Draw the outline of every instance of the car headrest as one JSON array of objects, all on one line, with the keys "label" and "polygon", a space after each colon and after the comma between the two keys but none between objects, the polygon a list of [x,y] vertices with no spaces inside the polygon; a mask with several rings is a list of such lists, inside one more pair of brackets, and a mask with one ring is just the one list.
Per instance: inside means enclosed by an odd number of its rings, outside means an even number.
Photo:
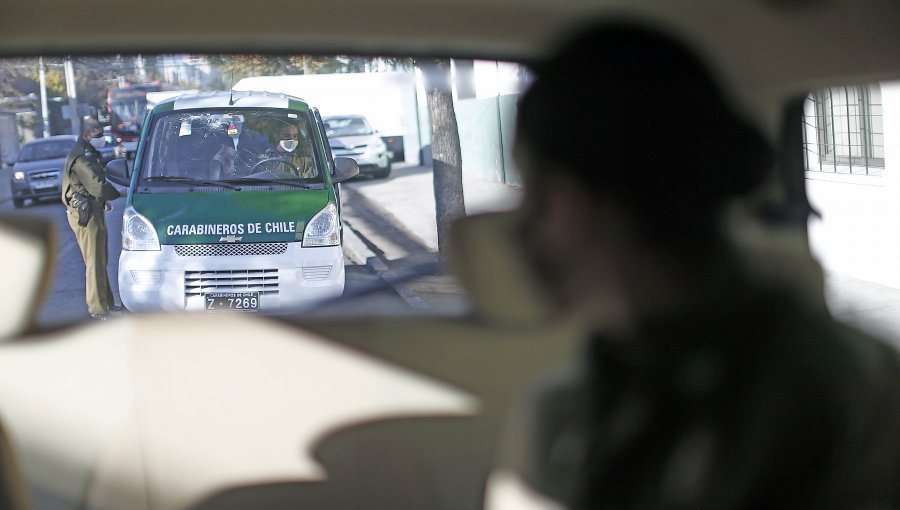
[{"label": "car headrest", "polygon": [[518,326],[540,323],[548,318],[548,308],[518,244],[515,229],[520,222],[516,211],[472,215],[458,220],[454,224],[451,233],[449,264],[468,293],[476,313],[483,319]]},{"label": "car headrest", "polygon": [[33,326],[41,302],[50,288],[52,277],[52,268],[56,242],[53,226],[48,222],[43,220],[10,215],[0,215],[0,245],[3,249],[4,262],[0,267],[0,278],[5,284],[5,297],[0,314],[0,339],[6,339],[20,335],[27,331]]}]

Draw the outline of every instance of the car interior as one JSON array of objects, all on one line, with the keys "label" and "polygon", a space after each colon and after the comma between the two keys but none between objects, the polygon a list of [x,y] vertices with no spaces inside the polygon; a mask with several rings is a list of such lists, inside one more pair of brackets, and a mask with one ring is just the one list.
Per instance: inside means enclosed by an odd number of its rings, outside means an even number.
[{"label": "car interior", "polygon": [[[339,315],[129,315],[108,323],[78,323],[50,328],[36,326],[36,311],[51,285],[58,234],[46,224],[9,214],[0,219],[5,291],[0,334],[0,509],[143,509],[332,508],[401,509],[553,508],[533,494],[496,502],[487,493],[489,480],[516,472],[527,453],[503,450],[526,430],[540,428],[515,410],[544,395],[540,387],[582,357],[583,323],[550,310],[517,244],[518,210],[472,215],[455,222],[446,261],[472,305],[464,316],[367,316],[350,313]],[[811,213],[804,177],[803,108],[809,92],[827,87],[896,79],[900,74],[900,4],[894,0],[552,0],[332,0],[239,2],[235,0],[131,3],[105,13],[84,2],[4,2],[0,24],[0,58],[45,55],[163,53],[250,54],[324,54],[492,59],[534,65],[545,59],[562,40],[589,21],[631,19],[670,31],[697,48],[718,74],[739,110],[768,136],[776,150],[776,162],[763,190],[729,208],[729,233],[758,277],[787,285],[806,301],[826,308],[824,271],[811,252],[807,227]],[[610,78],[616,72],[588,62]]]}]

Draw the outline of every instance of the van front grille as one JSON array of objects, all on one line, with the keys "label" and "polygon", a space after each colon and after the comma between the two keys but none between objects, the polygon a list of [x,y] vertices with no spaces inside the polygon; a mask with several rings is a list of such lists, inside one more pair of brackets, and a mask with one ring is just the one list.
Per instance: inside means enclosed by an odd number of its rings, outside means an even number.
[{"label": "van front grille", "polygon": [[42,172],[36,172],[29,175],[32,180],[51,179],[56,179],[59,175],[59,171],[44,171]]},{"label": "van front grille", "polygon": [[229,270],[207,271],[185,271],[185,295],[189,297],[214,292],[257,292],[261,294],[278,294],[278,269],[265,269],[263,270]]},{"label": "van front grille", "polygon": [[257,243],[235,244],[208,244],[186,245],[175,245],[175,251],[177,255],[187,257],[218,256],[243,256],[266,255],[277,255],[284,254],[287,250],[287,243]]}]

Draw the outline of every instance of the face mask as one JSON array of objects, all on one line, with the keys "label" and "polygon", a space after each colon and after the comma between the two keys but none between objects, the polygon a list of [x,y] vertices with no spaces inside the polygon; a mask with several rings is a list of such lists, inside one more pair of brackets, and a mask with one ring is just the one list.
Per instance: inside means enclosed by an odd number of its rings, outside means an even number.
[{"label": "face mask", "polygon": [[280,147],[287,152],[292,152],[296,148],[298,144],[297,140],[290,139],[280,140]]},{"label": "face mask", "polygon": [[89,142],[94,148],[98,150],[104,147],[106,143],[105,139],[101,136],[96,138],[91,138]]}]

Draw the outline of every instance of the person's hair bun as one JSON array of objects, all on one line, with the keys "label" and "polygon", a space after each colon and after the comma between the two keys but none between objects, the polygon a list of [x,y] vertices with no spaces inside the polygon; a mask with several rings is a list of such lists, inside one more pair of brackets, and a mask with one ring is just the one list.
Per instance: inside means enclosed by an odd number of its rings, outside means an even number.
[{"label": "person's hair bun", "polygon": [[708,68],[693,51],[669,36],[642,26],[618,23],[598,25],[579,34],[560,49],[556,56],[535,68],[536,80],[520,102],[518,135],[538,157],[576,174],[589,189],[617,195],[639,207],[690,214],[691,209],[706,215],[731,197],[747,194],[762,182],[772,166],[773,151],[762,134],[733,111]]}]

